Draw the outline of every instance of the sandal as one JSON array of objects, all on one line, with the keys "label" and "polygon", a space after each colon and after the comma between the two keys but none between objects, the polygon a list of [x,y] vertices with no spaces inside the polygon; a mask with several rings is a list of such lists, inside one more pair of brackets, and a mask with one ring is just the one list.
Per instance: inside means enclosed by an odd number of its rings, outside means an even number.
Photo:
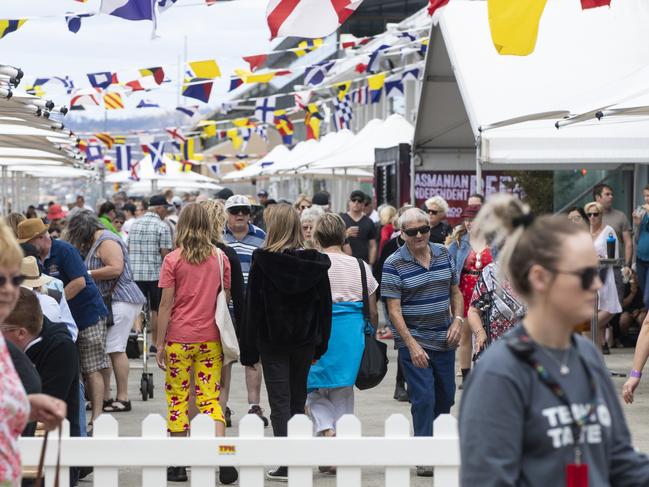
[{"label": "sandal", "polygon": [[123,401],[119,400],[115,400],[108,404],[104,404],[103,411],[110,413],[129,412],[132,408],[130,400]]}]

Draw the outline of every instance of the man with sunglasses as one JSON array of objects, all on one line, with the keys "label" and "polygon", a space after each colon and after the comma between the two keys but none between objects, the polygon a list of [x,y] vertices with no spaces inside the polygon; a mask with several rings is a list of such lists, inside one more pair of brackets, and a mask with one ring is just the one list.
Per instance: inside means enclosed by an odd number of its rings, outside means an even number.
[{"label": "man with sunglasses", "polygon": [[[226,200],[225,207],[228,216],[225,229],[224,239],[228,246],[235,250],[239,258],[244,281],[244,289],[247,285],[249,272],[251,267],[252,255],[255,250],[263,246],[266,235],[264,231],[251,223],[251,204],[249,198],[243,195],[233,195]],[[264,423],[264,427],[269,425],[268,419],[263,415],[263,411],[260,405],[260,400],[262,373],[261,365],[258,363],[253,366],[245,366],[246,385],[249,405],[248,414],[257,414]],[[229,409],[224,412],[229,417]]]},{"label": "man with sunglasses", "polygon": [[[385,260],[381,283],[381,297],[386,299],[390,318],[396,332],[393,337],[408,386],[415,436],[433,436],[433,420],[440,414],[449,413],[454,402],[455,388],[455,350],[459,343],[463,319],[463,298],[458,286],[459,274],[445,246],[429,242],[430,227],[427,214],[415,207],[406,211],[399,217],[398,223],[405,245]],[[421,467],[417,468],[417,476],[433,476],[432,467]]]},{"label": "man with sunglasses", "polygon": [[434,243],[440,244],[444,244],[447,237],[452,233],[452,226],[446,222],[446,218],[448,210],[448,203],[440,196],[434,196],[425,201],[423,210],[428,214],[429,224],[431,228],[429,240]]},{"label": "man with sunglasses", "polygon": [[366,194],[360,190],[353,190],[350,196],[349,209],[347,213],[342,213],[341,216],[346,225],[346,231],[347,241],[351,249],[351,255],[356,258],[360,258],[372,266],[376,260],[377,254],[377,241],[376,243],[377,231],[374,222],[364,213]]}]

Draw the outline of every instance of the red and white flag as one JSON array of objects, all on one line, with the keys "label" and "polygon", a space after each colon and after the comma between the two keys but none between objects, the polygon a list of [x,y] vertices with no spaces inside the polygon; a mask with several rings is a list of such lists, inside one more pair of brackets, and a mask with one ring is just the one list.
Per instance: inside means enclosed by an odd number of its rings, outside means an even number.
[{"label": "red and white flag", "polygon": [[271,38],[292,36],[306,38],[318,38],[325,37],[336,31],[359,6],[363,0],[269,0],[266,12],[268,25],[271,33]]}]

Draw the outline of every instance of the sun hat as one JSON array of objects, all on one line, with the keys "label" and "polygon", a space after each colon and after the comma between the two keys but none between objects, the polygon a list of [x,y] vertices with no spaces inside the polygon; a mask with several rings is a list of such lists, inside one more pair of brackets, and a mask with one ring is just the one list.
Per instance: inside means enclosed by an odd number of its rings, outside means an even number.
[{"label": "sun hat", "polygon": [[167,208],[171,206],[167,201],[164,195],[153,195],[149,200],[149,207],[153,207],[160,206]]},{"label": "sun hat", "polygon": [[18,239],[18,243],[24,243],[47,232],[49,225],[45,224],[40,218],[31,218],[22,221],[17,228]]},{"label": "sun hat", "polygon": [[242,206],[251,208],[251,206],[249,198],[243,195],[233,195],[226,200],[225,207],[226,210],[233,207],[242,207]]},{"label": "sun hat", "polygon": [[23,275],[25,279],[22,284],[22,287],[29,289],[38,288],[45,285],[54,280],[53,277],[42,274],[40,271],[36,258],[32,256],[22,258],[20,269],[21,274]]},{"label": "sun hat", "polygon": [[47,215],[47,218],[49,221],[66,218],[67,214],[64,210],[63,212],[62,206],[58,204],[54,204],[49,207]]}]

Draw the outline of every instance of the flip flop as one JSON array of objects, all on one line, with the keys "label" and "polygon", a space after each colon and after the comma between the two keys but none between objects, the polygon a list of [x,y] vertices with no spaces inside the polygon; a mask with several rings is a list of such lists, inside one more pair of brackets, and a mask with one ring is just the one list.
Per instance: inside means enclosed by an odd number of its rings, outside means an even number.
[{"label": "flip flop", "polygon": [[132,408],[130,400],[125,401],[115,400],[108,405],[104,405],[103,410],[105,412],[112,413],[129,412]]}]

